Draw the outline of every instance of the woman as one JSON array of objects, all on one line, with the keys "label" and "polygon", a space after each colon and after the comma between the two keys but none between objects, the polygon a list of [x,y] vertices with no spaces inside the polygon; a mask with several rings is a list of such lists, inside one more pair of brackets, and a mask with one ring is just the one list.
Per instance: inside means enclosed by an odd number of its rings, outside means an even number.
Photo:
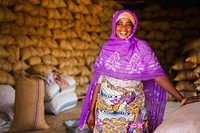
[{"label": "woman", "polygon": [[186,99],[175,89],[167,77],[161,66],[147,42],[140,40],[134,36],[138,23],[137,18],[134,13],[128,10],[120,10],[113,15],[112,24],[112,34],[107,42],[104,44],[100,53],[94,64],[94,75],[89,87],[84,103],[82,112],[80,117],[79,128],[83,130],[85,122],[86,124],[94,126],[94,133],[108,133],[112,132],[123,133],[138,133],[153,132],[158,125],[162,122],[167,98],[167,92],[173,95],[176,99],[184,104],[199,101],[200,97],[195,97]]}]

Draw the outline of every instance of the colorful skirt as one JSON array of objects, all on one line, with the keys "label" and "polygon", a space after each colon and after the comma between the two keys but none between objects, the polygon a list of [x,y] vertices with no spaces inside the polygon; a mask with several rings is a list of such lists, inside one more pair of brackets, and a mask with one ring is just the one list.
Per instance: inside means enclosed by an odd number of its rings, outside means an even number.
[{"label": "colorful skirt", "polygon": [[145,96],[143,91],[143,87],[142,83],[136,84],[137,85],[129,84],[131,85],[126,84],[125,86],[121,85],[115,85],[108,80],[104,77],[103,79],[102,77],[101,85],[96,104],[95,115],[95,123],[94,132],[97,133],[148,133],[148,127],[147,114],[145,106]]}]

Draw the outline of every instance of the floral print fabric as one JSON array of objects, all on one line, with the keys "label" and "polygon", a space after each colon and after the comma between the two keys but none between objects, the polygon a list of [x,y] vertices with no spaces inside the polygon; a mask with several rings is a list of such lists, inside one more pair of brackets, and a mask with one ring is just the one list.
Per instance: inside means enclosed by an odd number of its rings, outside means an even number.
[{"label": "floral print fabric", "polygon": [[94,129],[95,133],[129,133],[143,133],[148,131],[147,126],[148,128],[147,114],[145,106],[145,96],[143,90],[143,86],[141,82],[140,81],[130,80],[120,80],[113,78],[104,76],[100,76],[99,80],[97,81],[102,84],[101,85],[97,100],[96,107],[96,116],[95,127]]}]

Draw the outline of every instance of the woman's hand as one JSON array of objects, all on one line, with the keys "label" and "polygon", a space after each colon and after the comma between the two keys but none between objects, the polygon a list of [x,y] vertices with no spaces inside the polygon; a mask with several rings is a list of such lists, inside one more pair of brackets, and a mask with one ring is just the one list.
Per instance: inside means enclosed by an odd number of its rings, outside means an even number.
[{"label": "woman's hand", "polygon": [[94,114],[93,113],[89,113],[87,120],[87,124],[89,128],[93,128],[95,120],[94,118]]},{"label": "woman's hand", "polygon": [[196,102],[200,102],[200,95],[196,96],[195,96],[187,98],[187,99],[183,105],[184,105]]}]

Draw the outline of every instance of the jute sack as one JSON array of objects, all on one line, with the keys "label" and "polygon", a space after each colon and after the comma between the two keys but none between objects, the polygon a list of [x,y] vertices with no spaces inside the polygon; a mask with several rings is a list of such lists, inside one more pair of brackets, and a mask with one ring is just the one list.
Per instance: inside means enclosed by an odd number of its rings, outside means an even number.
[{"label": "jute sack", "polygon": [[178,81],[175,86],[175,88],[179,91],[195,91],[196,90],[196,86],[194,85],[192,81]]},{"label": "jute sack", "polygon": [[51,53],[51,49],[48,47],[42,47],[40,48],[36,48],[38,52],[38,56],[41,56],[39,57],[50,54]]},{"label": "jute sack", "polygon": [[9,72],[12,70],[12,66],[10,62],[9,62],[5,59],[0,59],[0,69],[4,71]]},{"label": "jute sack", "polygon": [[194,73],[196,73],[200,74],[200,65],[199,65],[194,69]]},{"label": "jute sack", "polygon": [[5,46],[14,45],[15,43],[15,38],[9,35],[0,34],[0,46]]},{"label": "jute sack", "polygon": [[67,7],[66,2],[65,4],[64,0],[58,0],[60,1],[56,0],[44,0],[46,1],[41,1],[41,6],[47,8],[56,8]]},{"label": "jute sack", "polygon": [[28,64],[24,61],[18,60],[17,62],[13,64],[13,67],[12,71],[14,72],[19,71],[23,71],[29,68],[31,66],[27,65]]},{"label": "jute sack", "polygon": [[71,57],[67,59],[65,58],[58,58],[59,64],[59,69],[60,69],[66,66],[67,67],[72,67],[77,65],[78,64],[78,60],[76,58],[72,57]]},{"label": "jute sack", "polygon": [[178,59],[171,68],[175,70],[186,70],[195,68],[197,65],[198,64],[187,62],[184,60],[187,58],[184,57],[179,59]]},{"label": "jute sack", "polygon": [[185,45],[184,46],[183,50],[182,51],[183,54],[189,52],[187,51],[193,50],[197,48],[200,48],[200,38],[199,38],[195,40],[193,40],[189,42]]},{"label": "jute sack", "polygon": [[0,46],[0,52],[1,50],[0,54],[0,58],[4,58],[10,55],[9,54],[9,53],[4,47]]},{"label": "jute sack", "polygon": [[62,18],[62,19],[73,20],[74,20],[73,16],[71,12],[68,8],[58,8],[59,11]]},{"label": "jute sack", "polygon": [[200,84],[200,78],[198,79],[193,83],[197,86],[199,86]]},{"label": "jute sack", "polygon": [[176,76],[173,80],[175,81],[190,80],[194,80],[198,78],[199,78],[199,74],[198,73],[194,73],[194,71],[192,70],[182,70],[184,71],[179,71]]},{"label": "jute sack", "polygon": [[196,49],[192,51],[186,59],[186,62],[197,63],[195,64],[200,64],[200,49]]},{"label": "jute sack", "polygon": [[55,39],[49,37],[45,37],[47,38],[44,38],[43,43],[50,48],[58,48],[59,47]]},{"label": "jute sack", "polygon": [[7,51],[11,54],[6,58],[8,62],[13,63],[17,62],[19,60],[20,56],[20,48],[17,46],[8,46],[10,47],[6,47]]},{"label": "jute sack", "polygon": [[41,60],[40,57],[37,56],[33,56],[29,58],[25,61],[28,65],[33,66],[31,65],[41,64]]},{"label": "jute sack", "polygon": [[5,71],[1,70],[0,71],[0,78],[1,76],[0,80],[0,84],[9,85],[14,86],[15,85],[15,81],[13,76],[9,73]]},{"label": "jute sack", "polygon": [[10,22],[15,20],[16,19],[16,15],[12,12],[13,11],[8,8],[1,6],[0,7],[0,22]]},{"label": "jute sack", "polygon": [[36,64],[38,65],[33,65],[25,71],[27,72],[34,75],[34,74],[38,74],[39,75],[44,76],[49,72],[53,70],[57,70],[58,71],[56,67],[54,66],[47,65],[41,64]]},{"label": "jute sack", "polygon": [[21,60],[25,60],[32,56],[37,56],[38,55],[38,51],[33,47],[24,47],[26,48],[22,48],[20,51],[21,55]]},{"label": "jute sack", "polygon": [[20,73],[15,77],[16,83],[15,89],[16,91],[16,95],[14,109],[15,107],[14,115],[14,119],[10,129],[10,132],[16,132],[29,131],[49,128],[48,124],[46,122],[44,115],[45,114],[44,109],[44,92],[45,88],[44,83],[44,79],[42,79],[37,76],[31,75],[33,76],[24,73]]},{"label": "jute sack", "polygon": [[51,65],[55,66],[59,64],[58,59],[57,61],[57,57],[56,59],[53,55],[48,54],[50,55],[45,55],[41,57],[42,63],[44,63],[46,65]]},{"label": "jute sack", "polygon": [[80,70],[75,66],[71,67],[65,66],[60,69],[62,75],[65,76],[72,76],[72,77],[77,75],[80,74]]}]

